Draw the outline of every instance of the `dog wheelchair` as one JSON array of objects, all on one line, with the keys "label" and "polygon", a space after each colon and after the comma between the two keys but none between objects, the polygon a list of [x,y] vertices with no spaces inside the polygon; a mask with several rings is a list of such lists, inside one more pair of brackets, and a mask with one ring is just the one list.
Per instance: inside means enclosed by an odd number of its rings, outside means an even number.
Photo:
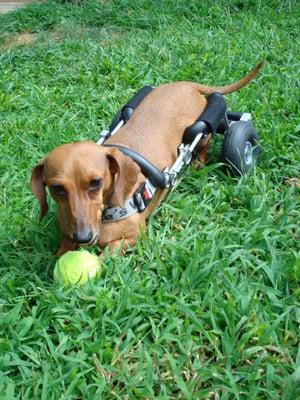
[{"label": "dog wheelchair", "polygon": [[[175,185],[178,174],[183,167],[191,162],[193,153],[201,139],[205,137],[210,133],[215,134],[222,134],[224,138],[222,149],[222,160],[227,171],[234,176],[239,176],[244,174],[250,170],[256,164],[259,154],[259,138],[256,130],[252,124],[251,119],[251,114],[247,113],[235,112],[227,111],[225,99],[221,94],[214,93],[206,97],[207,101],[206,107],[202,113],[194,123],[184,131],[182,142],[178,148],[178,157],[172,166],[161,171],[149,161],[134,151],[123,146],[115,145],[118,149],[138,163],[143,173],[148,176],[152,184],[157,188],[169,188]],[[153,89],[151,86],[145,86],[139,91],[118,111],[108,129],[101,132],[100,137],[96,144],[107,146],[112,146],[104,142],[119,130],[131,117],[135,109],[141,102]]]}]

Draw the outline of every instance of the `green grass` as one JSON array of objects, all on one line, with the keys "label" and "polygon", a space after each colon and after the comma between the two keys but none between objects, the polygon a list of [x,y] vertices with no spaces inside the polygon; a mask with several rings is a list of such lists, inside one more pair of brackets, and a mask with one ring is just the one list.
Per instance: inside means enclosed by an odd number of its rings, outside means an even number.
[{"label": "green grass", "polygon": [[[256,1],[252,0],[212,1],[138,1],[116,0],[112,2],[88,1],[82,7],[50,1],[45,4],[34,4],[0,18],[0,175],[0,399],[276,399],[300,400],[299,296],[300,290],[299,190],[284,183],[288,178],[300,178],[299,141],[299,28],[300,8],[296,1]],[[227,97],[229,109],[251,111],[260,135],[263,149],[260,164],[253,173],[238,180],[223,175],[219,162],[220,138],[214,139],[206,167],[199,171],[189,168],[179,185],[151,217],[146,233],[135,249],[122,258],[106,254],[102,276],[85,287],[65,290],[53,285],[52,276],[59,236],[56,226],[54,204],[43,222],[38,223],[38,206],[29,189],[30,170],[38,160],[58,144],[83,139],[96,140],[101,129],[107,126],[119,106],[143,85],[186,79],[216,85],[235,81],[260,59],[266,60],[263,70],[251,85]],[[34,33],[35,42],[24,46],[9,45],[20,33]]]}]

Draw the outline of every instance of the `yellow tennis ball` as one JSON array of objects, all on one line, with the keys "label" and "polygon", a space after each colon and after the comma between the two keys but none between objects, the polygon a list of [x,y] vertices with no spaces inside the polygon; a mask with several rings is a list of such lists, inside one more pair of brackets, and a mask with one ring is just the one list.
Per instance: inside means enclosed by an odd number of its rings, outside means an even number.
[{"label": "yellow tennis ball", "polygon": [[54,272],[54,280],[62,283],[65,285],[69,285],[82,284],[93,278],[99,274],[101,270],[101,266],[99,257],[90,253],[84,249],[79,251],[69,251],[59,258],[55,265]]}]

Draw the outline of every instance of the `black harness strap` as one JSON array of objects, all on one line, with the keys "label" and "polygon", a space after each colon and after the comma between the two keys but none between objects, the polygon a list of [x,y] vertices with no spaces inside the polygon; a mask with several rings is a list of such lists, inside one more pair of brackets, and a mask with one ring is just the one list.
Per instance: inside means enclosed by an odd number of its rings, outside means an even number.
[{"label": "black harness strap", "polygon": [[161,171],[148,160],[139,154],[132,150],[124,146],[112,144],[103,143],[102,146],[110,147],[114,147],[121,151],[124,155],[128,156],[133,159],[133,161],[137,163],[140,167],[142,172],[150,181],[155,187],[162,188],[166,188],[167,186],[166,178],[163,172]]}]

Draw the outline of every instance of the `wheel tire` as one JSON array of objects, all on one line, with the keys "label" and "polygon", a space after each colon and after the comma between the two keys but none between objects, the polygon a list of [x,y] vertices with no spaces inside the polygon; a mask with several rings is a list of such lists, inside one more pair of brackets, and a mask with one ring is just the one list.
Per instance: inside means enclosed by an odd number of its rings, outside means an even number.
[{"label": "wheel tire", "polygon": [[240,176],[248,172],[256,164],[260,151],[258,133],[250,122],[242,121],[238,121],[231,124],[225,135],[222,152],[222,160],[225,164],[226,171],[235,176]]}]

